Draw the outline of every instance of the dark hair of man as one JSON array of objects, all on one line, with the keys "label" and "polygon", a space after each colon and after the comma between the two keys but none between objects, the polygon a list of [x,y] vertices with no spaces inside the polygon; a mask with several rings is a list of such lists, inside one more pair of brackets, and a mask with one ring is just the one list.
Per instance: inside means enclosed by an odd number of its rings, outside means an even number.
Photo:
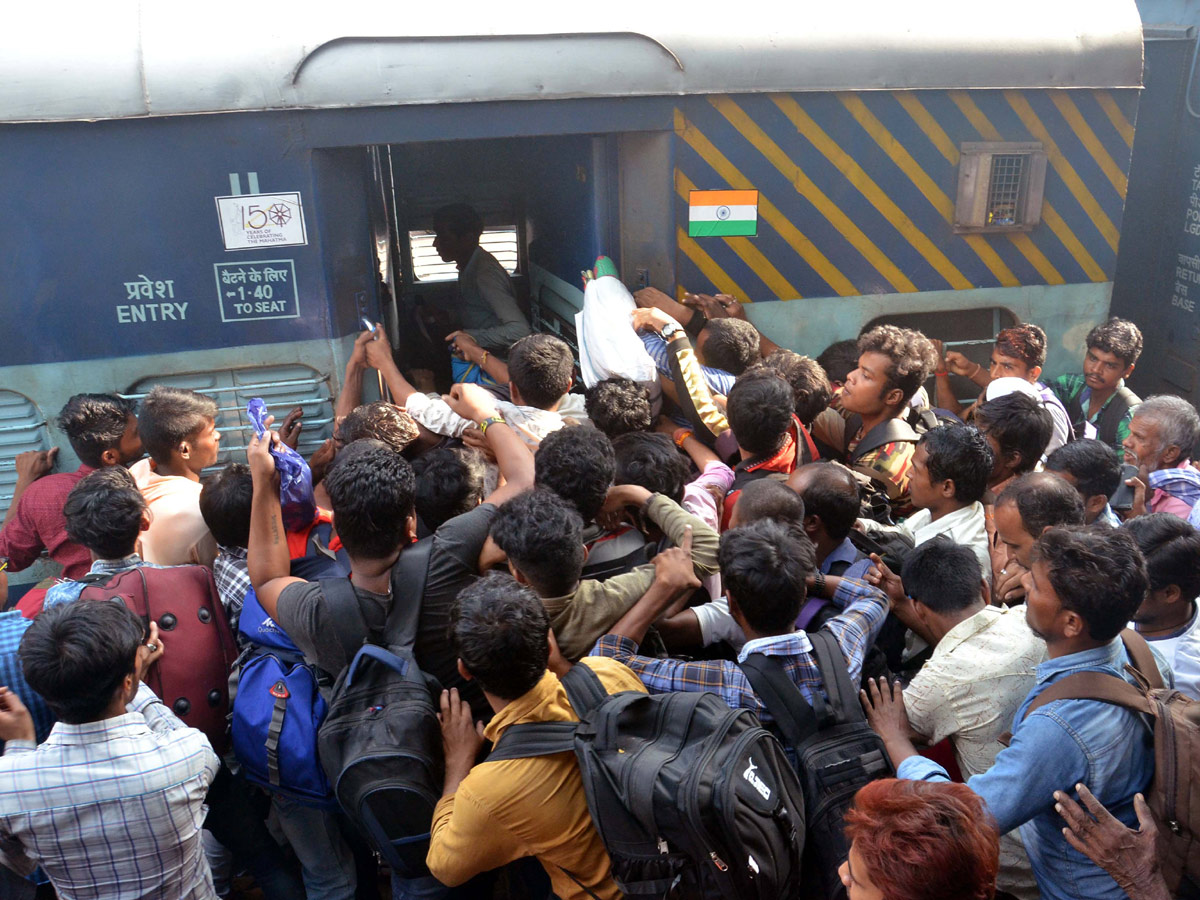
[{"label": "dark hair of man", "polygon": [[1052,473],[1043,472],[1023,475],[1013,481],[999,496],[996,504],[1014,504],[1027,533],[1036,538],[1048,527],[1084,525],[1085,512],[1084,503],[1078,491],[1062,478]]},{"label": "dark hair of man", "polygon": [[329,495],[338,535],[350,556],[362,559],[382,560],[395,552],[403,539],[406,520],[414,513],[415,477],[409,463],[383,442],[371,439],[360,439],[349,444],[339,452],[330,467],[323,482]]},{"label": "dark hair of man", "polygon": [[479,213],[472,207],[466,204],[457,203],[444,206],[433,212],[432,221],[435,231],[446,231],[458,236],[466,236],[479,237],[484,229],[484,222]]},{"label": "dark hair of man", "polygon": [[583,522],[574,508],[553,491],[535,488],[510,499],[498,509],[490,527],[490,536],[497,545],[540,595],[554,597],[566,595],[575,588],[586,558],[582,540]]},{"label": "dark hair of man", "polygon": [[828,406],[832,398],[832,387],[824,371],[817,362],[806,356],[780,348],[747,371],[769,370],[777,374],[787,382],[793,393],[795,414],[806,427]]},{"label": "dark hair of man", "polygon": [[752,324],[745,320],[732,318],[710,319],[706,326],[706,339],[703,345],[704,362],[710,367],[723,370],[738,376],[760,358],[760,338],[758,332]]},{"label": "dark hair of man", "polygon": [[947,615],[961,612],[980,602],[982,573],[978,558],[968,546],[956,543],[946,535],[941,534],[919,545],[905,558],[901,574],[905,593],[938,614]]},{"label": "dark hair of man", "polygon": [[243,548],[248,547],[253,489],[251,473],[246,464],[231,462],[204,484],[199,497],[199,506],[202,517],[217,543],[222,546]]},{"label": "dark hair of man", "polygon": [[519,390],[522,403],[540,409],[548,409],[561,400],[571,386],[574,368],[574,359],[568,344],[550,334],[535,333],[522,338],[513,345],[509,353],[508,366],[511,382]]},{"label": "dark hair of man", "polygon": [[97,558],[108,560],[121,559],[134,553],[146,504],[130,473],[123,466],[112,466],[96,470],[79,481],[69,493],[63,509],[67,534],[72,540],[93,552]]},{"label": "dark hair of man", "polygon": [[45,609],[33,621],[20,642],[18,653],[25,678],[31,689],[38,693],[58,720],[68,724],[81,724],[99,720],[112,702],[115,693],[127,676],[134,672],[138,647],[146,637],[142,620],[121,602],[85,601],[58,605]]},{"label": "dark hair of man", "polygon": [[727,397],[727,418],[739,446],[754,456],[770,456],[781,449],[793,420],[794,399],[791,388],[780,376],[767,370],[744,373],[736,380]]},{"label": "dark hair of man", "polygon": [[1082,618],[1092,640],[1108,642],[1117,636],[1128,623],[1145,598],[1149,582],[1145,561],[1132,536],[1123,530],[1104,527],[1055,527],[1040,536],[1034,546],[1033,561],[1045,563],[1051,585],[1064,609],[1074,612]]},{"label": "dark hair of man", "polygon": [[890,325],[879,325],[862,335],[858,341],[857,348],[860,355],[870,352],[879,353],[888,357],[891,362],[885,374],[888,380],[888,389],[899,388],[903,395],[903,402],[907,403],[935,369],[938,361],[937,353],[929,339],[919,331]]},{"label": "dark hair of man", "polygon": [[588,416],[594,426],[612,440],[624,434],[649,431],[653,424],[652,410],[648,390],[642,385],[625,377],[612,377],[598,382],[586,391],[585,408]]},{"label": "dark hair of man", "polygon": [[737,498],[736,514],[739,525],[746,525],[764,519],[769,519],[802,527],[805,515],[805,505],[800,496],[783,482],[768,478],[763,478],[747,483],[741,490]]},{"label": "dark hair of man", "polygon": [[974,414],[974,422],[980,430],[995,439],[1004,455],[1017,452],[1022,460],[1015,473],[1020,474],[1033,471],[1050,441],[1053,431],[1053,420],[1050,414],[1038,400],[1023,393],[1014,392],[983,403],[976,407]]},{"label": "dark hair of man", "polygon": [[215,420],[218,413],[218,406],[211,398],[190,390],[159,385],[153,388],[142,402],[138,422],[141,439],[146,450],[154,460],[160,463],[168,463],[172,455],[184,441],[202,431],[210,420]]},{"label": "dark hair of man", "polygon": [[839,384],[844,383],[849,373],[857,368],[859,356],[858,341],[853,339],[846,339],[830,344],[817,358],[817,362],[825,372],[831,383]]},{"label": "dark hair of man", "polygon": [[586,425],[565,427],[553,432],[542,440],[535,455],[535,482],[537,486],[548,488],[573,505],[585,522],[591,522],[599,512],[613,483],[616,467],[613,446],[610,440],[595,428]]},{"label": "dark hair of man", "polygon": [[509,701],[519,698],[535,687],[546,672],[549,655],[549,617],[541,600],[534,591],[516,581],[506,573],[494,572],[460,591],[451,609],[451,640],[464,667],[487,693]]},{"label": "dark hair of man", "polygon": [[1052,472],[1068,472],[1074,480],[1078,491],[1085,499],[1100,495],[1110,499],[1122,483],[1122,469],[1115,450],[1107,443],[1094,439],[1081,439],[1067,443],[1050,454],[1045,463],[1045,470]]},{"label": "dark hair of man", "polygon": [[57,419],[58,428],[63,431],[80,462],[87,466],[98,467],[102,464],[101,455],[107,450],[117,447],[126,429],[128,416],[136,411],[134,402],[112,394],[82,393],[71,397],[63,407]]},{"label": "dark hair of man", "polygon": [[1123,361],[1128,366],[1136,363],[1143,348],[1143,337],[1137,326],[1130,321],[1114,316],[1106,322],[1096,326],[1086,336],[1086,345],[1089,349],[1094,348],[1113,354]]},{"label": "dark hair of man", "polygon": [[633,484],[641,486],[655,493],[661,493],[677,503],[682,502],[685,487],[690,473],[687,464],[669,437],[660,433],[635,432],[620,436],[613,441],[616,464],[615,482],[621,484]]},{"label": "dark hair of man", "polygon": [[725,531],[721,536],[718,555],[723,585],[731,598],[735,600],[750,627],[761,634],[777,634],[791,631],[806,596],[806,579],[816,571],[815,547],[800,527],[767,519]]},{"label": "dark hair of man", "polygon": [[1185,602],[1200,597],[1200,531],[1184,520],[1170,513],[1156,513],[1128,519],[1121,527],[1133,537],[1146,561],[1151,590],[1161,590],[1172,585],[1177,585]]},{"label": "dark hair of man", "polygon": [[483,497],[486,472],[485,460],[480,452],[472,448],[440,448],[428,451],[415,459],[412,464],[416,480],[415,493],[415,509],[426,527],[432,531],[451,519],[475,508]]},{"label": "dark hair of man", "polygon": [[928,469],[931,479],[936,482],[952,480],[955,487],[955,498],[959,503],[971,504],[981,499],[987,488],[987,482],[993,466],[993,453],[983,434],[975,427],[959,424],[945,424],[932,429],[923,435],[917,443],[926,447]]},{"label": "dark hair of man", "polygon": [[1045,333],[1039,326],[1031,323],[1025,323],[1004,329],[998,333],[995,342],[995,349],[1003,356],[1021,360],[1027,367],[1031,368],[1044,365],[1046,354],[1046,345],[1047,341]]},{"label": "dark hair of man", "polygon": [[819,518],[831,539],[840,542],[848,537],[860,513],[860,503],[858,485],[853,473],[843,466],[827,461],[814,464],[813,474],[809,478],[800,495],[805,505],[806,515],[814,515]]},{"label": "dark hair of man", "polygon": [[419,427],[406,410],[384,400],[358,406],[345,416],[338,425],[337,436],[344,445],[363,439],[374,439],[382,442],[397,453],[401,453],[419,436]]}]

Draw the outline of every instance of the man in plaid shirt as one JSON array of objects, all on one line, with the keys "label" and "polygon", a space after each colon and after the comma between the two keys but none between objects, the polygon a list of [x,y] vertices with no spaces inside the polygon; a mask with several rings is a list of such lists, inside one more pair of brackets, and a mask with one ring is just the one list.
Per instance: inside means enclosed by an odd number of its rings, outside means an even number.
[{"label": "man in plaid shirt", "polygon": [[216,895],[201,843],[205,797],[218,769],[218,760],[204,734],[183,724],[142,681],[143,673],[163,654],[155,623],[146,637],[142,621],[121,603],[71,603],[45,610],[30,627],[21,644],[22,665],[30,686],[43,697],[58,721],[43,745],[35,746],[33,722],[18,697],[0,687],[0,738],[8,742],[0,764],[0,863],[25,876],[40,864],[62,900],[132,900],[149,896],[199,900],[215,900]]},{"label": "man in plaid shirt", "polygon": [[[738,657],[739,662],[754,652],[782,658],[788,674],[811,704],[814,694],[825,690],[808,635],[794,627],[810,583],[816,591],[830,594],[843,611],[824,625],[833,633],[845,657],[852,682],[859,682],[864,656],[877,635],[888,612],[888,601],[882,591],[856,579],[827,577],[817,574],[814,545],[799,528],[768,519],[725,532],[721,538],[719,554],[722,582],[727,592],[730,612],[748,638]],[[593,647],[592,654],[617,659],[633,670],[652,694],[679,691],[710,691],[719,694],[731,707],[754,709],[765,722],[772,719],[737,663],[725,660],[691,661],[645,657],[636,653],[646,631],[673,599],[650,591]]]}]

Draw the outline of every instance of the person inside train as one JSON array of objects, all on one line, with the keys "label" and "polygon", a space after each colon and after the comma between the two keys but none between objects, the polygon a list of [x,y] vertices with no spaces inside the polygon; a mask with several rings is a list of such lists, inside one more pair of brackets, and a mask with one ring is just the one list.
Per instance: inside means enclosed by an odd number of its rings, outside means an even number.
[{"label": "person inside train", "polygon": [[[434,248],[444,262],[455,264],[457,268],[460,303],[457,310],[462,329],[486,350],[506,359],[514,342],[531,333],[529,322],[519,307],[510,277],[500,262],[479,244],[484,228],[483,219],[475,209],[465,204],[450,204],[435,211],[432,218],[434,233]],[[458,332],[447,335],[447,341],[453,341]]]},{"label": "person inside train", "polygon": [[[985,367],[970,360],[958,351],[945,351],[941,341],[934,342],[942,357],[936,371],[936,388],[935,397],[937,405],[961,416],[968,416],[968,411],[954,397],[950,374],[966,377],[983,390],[993,381],[1003,378],[1018,378],[1031,383],[1052,417],[1054,429],[1045,453],[1050,454],[1073,438],[1072,422],[1065,408],[1055,393],[1040,380],[1046,356],[1046,334],[1040,327],[1030,322],[1002,329],[997,335],[991,354],[989,367]],[[983,394],[976,403],[983,402]]]},{"label": "person inside train", "polygon": [[1046,383],[1066,407],[1072,422],[1075,438],[1095,437],[1112,446],[1122,460],[1133,411],[1141,399],[1123,383],[1133,372],[1143,347],[1143,337],[1136,325],[1128,320],[1112,317],[1106,322],[1096,326],[1088,333],[1082,373],[1064,374]]},{"label": "person inside train", "polygon": [[843,456],[843,461],[869,475],[886,493],[893,516],[902,517],[912,513],[908,487],[916,435],[904,421],[912,397],[922,386],[937,365],[937,353],[929,339],[916,330],[881,324],[862,335],[858,341],[859,365],[849,374],[837,400],[840,410],[831,408],[820,414],[813,424],[813,437]]},{"label": "person inside train", "polygon": [[1050,454],[1046,460],[1044,467],[1046,471],[1053,472],[1075,487],[1085,504],[1085,524],[1102,523],[1112,527],[1120,527],[1121,521],[1108,503],[1122,483],[1122,468],[1115,452],[1110,446],[1098,440],[1085,438],[1071,442]]},{"label": "person inside train", "polygon": [[217,552],[216,544],[199,510],[200,472],[218,462],[221,433],[216,427],[217,405],[211,398],[190,390],[159,385],[154,387],[142,402],[139,418],[139,430],[149,457],[131,466],[131,471],[150,509],[152,523],[140,540],[142,558],[147,562],[162,565],[197,563],[211,566]]},{"label": "person inside train", "polygon": [[[57,423],[81,463],[75,471],[51,474],[58,454],[58,449],[25,451],[16,456],[17,479],[0,534],[0,558],[7,560],[7,571],[21,572],[35,562],[43,551],[62,566],[62,578],[78,579],[87,573],[91,560],[86,548],[71,540],[66,531],[62,508],[68,494],[79,481],[95,469],[113,465],[128,466],[142,457],[143,450],[134,403],[114,394],[85,394],[73,395],[60,411]],[[36,589],[23,597],[22,608],[35,612],[45,591]]]},{"label": "person inside train", "polygon": [[1129,434],[1124,440],[1125,460],[1139,469],[1132,515],[1139,515],[1142,511],[1170,513],[1186,520],[1200,499],[1200,472],[1191,464],[1191,457],[1200,441],[1200,417],[1193,406],[1181,397],[1170,395],[1156,395],[1147,399],[1134,410],[1129,426]]}]

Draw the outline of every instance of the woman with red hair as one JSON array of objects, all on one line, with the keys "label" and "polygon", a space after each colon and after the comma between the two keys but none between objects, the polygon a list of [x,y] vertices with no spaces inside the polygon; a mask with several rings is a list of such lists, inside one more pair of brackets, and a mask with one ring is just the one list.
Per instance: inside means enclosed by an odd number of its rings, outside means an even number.
[{"label": "woman with red hair", "polygon": [[846,818],[846,832],[851,844],[848,861],[838,870],[850,900],[993,900],[998,863],[998,833],[980,798],[964,784],[887,779],[872,782],[860,789]]}]

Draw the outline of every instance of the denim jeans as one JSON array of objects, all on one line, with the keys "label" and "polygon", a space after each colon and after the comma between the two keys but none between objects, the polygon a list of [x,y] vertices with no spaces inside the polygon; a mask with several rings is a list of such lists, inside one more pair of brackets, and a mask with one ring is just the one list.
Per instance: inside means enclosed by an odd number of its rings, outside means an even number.
[{"label": "denim jeans", "polygon": [[304,884],[308,900],[355,900],[357,878],[353,854],[343,838],[338,822],[336,811],[319,809],[303,805],[277,794],[272,794],[272,803],[280,828],[300,861]]}]

